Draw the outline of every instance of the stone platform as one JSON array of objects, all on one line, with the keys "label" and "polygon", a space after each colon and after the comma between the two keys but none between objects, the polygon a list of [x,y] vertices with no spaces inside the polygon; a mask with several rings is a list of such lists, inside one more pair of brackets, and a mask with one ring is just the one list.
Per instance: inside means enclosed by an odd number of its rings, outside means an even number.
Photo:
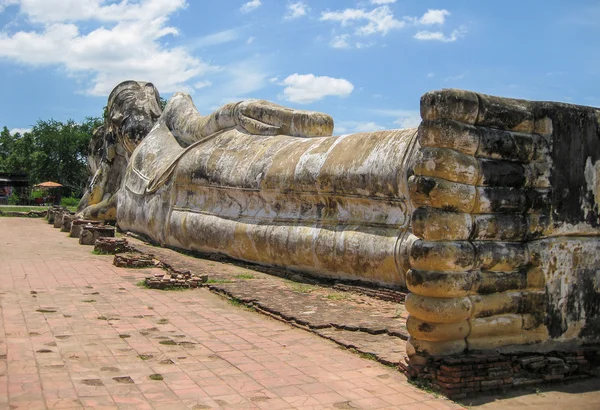
[{"label": "stone platform", "polygon": [[[0,218],[0,257],[3,262],[0,266],[0,409],[145,409],[166,410],[228,408],[263,409],[401,409],[413,405],[426,409],[455,409],[461,406],[412,387],[397,370],[360,357],[312,334],[239,307],[204,289],[177,291],[158,291],[135,285],[145,277],[164,271],[156,269],[125,269],[112,266],[113,255],[94,255],[89,247],[78,245],[77,241],[42,221],[25,218]],[[215,273],[228,266],[217,263],[206,267]]]}]

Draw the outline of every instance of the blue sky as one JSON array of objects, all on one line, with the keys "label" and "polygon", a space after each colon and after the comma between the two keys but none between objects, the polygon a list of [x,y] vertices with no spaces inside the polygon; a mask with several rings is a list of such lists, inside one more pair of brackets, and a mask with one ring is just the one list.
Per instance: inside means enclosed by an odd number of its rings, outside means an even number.
[{"label": "blue sky", "polygon": [[202,115],[225,103],[258,97],[296,108],[326,112],[334,117],[337,133],[408,127],[418,124],[419,97],[428,90],[453,87],[504,96],[600,106],[600,1],[544,1],[527,0],[484,1],[476,0],[434,1],[398,0],[92,0],[0,0],[0,90],[0,125],[13,129],[27,129],[39,119],[82,120],[87,116],[100,116],[109,91],[122,80],[133,79],[153,82],[166,99],[175,91],[189,91]]}]

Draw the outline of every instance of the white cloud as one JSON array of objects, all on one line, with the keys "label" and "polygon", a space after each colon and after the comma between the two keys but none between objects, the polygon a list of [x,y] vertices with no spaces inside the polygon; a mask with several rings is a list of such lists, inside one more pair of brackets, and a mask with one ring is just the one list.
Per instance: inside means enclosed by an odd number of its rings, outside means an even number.
[{"label": "white cloud", "polygon": [[447,82],[458,81],[465,78],[466,74],[464,73],[460,73],[460,74],[449,76],[443,80]]},{"label": "white cloud", "polygon": [[418,40],[430,41],[453,42],[465,36],[467,30],[463,27],[460,28],[455,30],[448,36],[441,32],[433,32],[425,30],[424,31],[420,31],[415,34],[414,38]]},{"label": "white cloud", "polygon": [[312,74],[301,75],[296,73],[291,75],[284,79],[280,85],[286,86],[283,92],[283,97],[289,101],[303,104],[317,101],[327,96],[335,96],[346,97],[353,91],[354,87],[352,83],[342,78],[333,78],[325,76],[316,76]]},{"label": "white cloud", "polygon": [[262,5],[261,0],[252,0],[248,2],[244,4],[243,4],[240,10],[243,13],[248,13],[256,9]]},{"label": "white cloud", "polygon": [[420,113],[416,112],[410,112],[400,116],[393,122],[401,127],[399,128],[413,128],[418,127],[421,121]]},{"label": "white cloud", "polygon": [[378,5],[387,4],[391,4],[396,2],[396,0],[371,0],[371,3],[374,4]]},{"label": "white cloud", "polygon": [[287,5],[287,11],[284,17],[286,19],[292,19],[301,17],[306,15],[309,10],[310,10],[306,4],[301,1]]},{"label": "white cloud", "polygon": [[352,133],[371,132],[383,130],[387,128],[374,122],[344,121],[340,121],[335,124],[334,134],[342,133],[347,134]]},{"label": "white cloud", "polygon": [[213,84],[209,81],[200,81],[193,85],[195,89],[200,89],[208,87],[209,87]]},{"label": "white cloud", "polygon": [[418,21],[419,24],[427,25],[438,24],[443,25],[445,22],[445,17],[450,15],[450,12],[444,9],[438,10],[440,9],[429,9]]},{"label": "white cloud", "polygon": [[435,77],[435,74],[432,72],[430,72],[427,74],[427,78],[431,78]]},{"label": "white cloud", "polygon": [[[101,0],[21,0],[21,12],[30,22],[39,22],[40,28],[33,27],[30,31],[19,31],[13,34],[0,31],[0,56],[21,64],[37,66],[62,66],[69,75],[83,78],[87,93],[105,96],[121,81],[131,79],[152,81],[162,93],[191,89],[185,85],[216,68],[191,55],[184,48],[163,46],[160,42],[168,35],[178,35],[178,30],[168,25],[169,15],[187,6],[185,0],[145,0],[132,4],[126,1],[107,3]],[[102,26],[86,33],[81,32],[87,28],[86,20],[93,20],[103,22]]]},{"label": "white cloud", "polygon": [[239,61],[233,64],[224,67],[210,76],[212,85],[210,88],[206,87],[201,91],[201,99],[198,100],[197,104],[198,109],[204,109],[216,106],[222,104],[241,100],[250,97],[255,97],[251,94],[269,84],[268,83],[273,74],[265,67],[269,65],[268,57],[258,55],[251,58]]},{"label": "white cloud", "polygon": [[254,42],[255,38],[256,37],[252,37],[252,36],[248,38],[246,42],[248,44],[250,44]]},{"label": "white cloud", "polygon": [[346,26],[355,22],[360,21],[366,22],[366,24],[360,26],[355,30],[355,34],[360,35],[368,35],[377,34],[386,35],[390,30],[399,29],[405,26],[406,22],[397,20],[388,6],[376,7],[371,11],[366,11],[362,9],[346,9],[342,11],[328,11],[322,13],[320,20],[325,21],[335,21],[340,22],[342,26]]},{"label": "white cloud", "polygon": [[408,110],[375,109],[370,111],[378,115],[395,118],[393,123],[399,125],[400,128],[414,128],[418,126],[421,121],[420,114],[418,111]]},{"label": "white cloud", "polygon": [[103,0],[20,0],[21,10],[31,22],[45,23],[93,20],[107,22],[137,21],[144,20],[148,21],[168,15],[186,6],[186,0],[143,0],[133,4],[125,0],[107,2]]},{"label": "white cloud", "polygon": [[335,36],[331,41],[330,43],[331,47],[344,49],[351,48],[351,46],[348,40],[350,36],[347,34],[343,34],[341,35]]},{"label": "white cloud", "polygon": [[[18,133],[21,135],[31,132],[32,129],[30,128],[14,128],[9,131],[9,133],[13,136]],[[0,6],[2,5],[1,3]]]},{"label": "white cloud", "polygon": [[[322,12],[319,20],[338,22],[344,27],[348,27],[353,30],[353,36],[368,36],[379,34],[383,36],[387,35],[390,31],[400,29],[408,25],[417,26],[443,25],[451,14],[447,9],[429,9],[420,17],[406,16],[399,20],[395,17],[393,12],[387,4],[394,3],[394,0],[371,0],[372,4],[379,5],[370,11],[364,8],[348,8],[343,10]],[[434,40],[444,42],[454,42],[466,34],[466,28],[462,26],[446,36],[442,31],[420,30],[413,36],[416,40]],[[333,37],[329,44],[334,48],[362,48],[372,46],[374,42],[364,43],[351,41],[350,33],[342,33]]]},{"label": "white cloud", "polygon": [[200,48],[212,46],[221,44],[237,40],[239,38],[239,34],[237,29],[229,29],[231,30],[226,30],[206,35],[195,40],[191,46],[193,48]]},{"label": "white cloud", "polygon": [[355,130],[357,132],[370,132],[374,131],[383,130],[386,128],[384,127],[379,125],[374,122],[367,122],[363,123],[360,123],[356,125]]},{"label": "white cloud", "polygon": [[6,7],[19,4],[20,0],[0,0],[0,12],[2,12]]}]

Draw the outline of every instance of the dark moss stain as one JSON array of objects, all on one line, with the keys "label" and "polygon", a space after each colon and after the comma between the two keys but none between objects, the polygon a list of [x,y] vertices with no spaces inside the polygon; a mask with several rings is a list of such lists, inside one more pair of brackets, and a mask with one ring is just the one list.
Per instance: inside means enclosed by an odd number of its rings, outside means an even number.
[{"label": "dark moss stain", "polygon": [[[594,227],[600,227],[600,220],[598,208],[594,206],[593,193],[588,190],[585,178],[585,163],[589,157],[593,164],[600,159],[600,127],[597,115],[599,111],[595,108],[555,103],[539,103],[535,105],[535,118],[549,117],[553,123],[551,184],[553,189],[551,199],[554,225],[558,226],[565,222],[575,225],[582,222],[587,223]],[[588,209],[587,216],[581,204],[586,204]]]},{"label": "dark moss stain", "polygon": [[534,120],[529,108],[530,102],[522,100],[514,100],[514,103],[504,98],[479,94],[479,113],[477,121],[478,123],[485,119],[485,125],[493,128],[508,129],[512,129],[526,121]]},{"label": "dark moss stain", "polygon": [[426,333],[429,333],[435,330],[433,326],[430,324],[423,322],[418,327],[419,331]]},{"label": "dark moss stain", "polygon": [[416,190],[418,194],[422,194],[428,196],[429,196],[430,192],[435,188],[437,184],[435,180],[430,178],[422,177],[418,177],[416,183]]},{"label": "dark moss stain", "polygon": [[489,187],[487,188],[483,188],[483,193],[489,202],[490,211],[493,213],[500,213],[515,212],[522,213],[527,211],[529,207],[529,202],[526,193],[521,189],[506,187]]},{"label": "dark moss stain", "polygon": [[522,270],[517,272],[494,272],[489,275],[493,275],[493,281],[489,281],[488,283],[482,283],[478,288],[478,293],[484,295],[508,291],[511,290],[517,290],[527,288],[527,272]]},{"label": "dark moss stain", "polygon": [[596,275],[595,271],[588,270],[586,271],[582,280],[582,287],[583,291],[581,297],[581,303],[586,316],[586,323],[580,333],[580,337],[588,340],[597,342],[600,338],[600,294],[598,291],[599,287],[597,283],[595,283]]},{"label": "dark moss stain", "polygon": [[564,303],[564,311],[559,308],[556,296],[551,294],[547,290],[544,303],[548,306],[544,323],[548,328],[551,338],[559,338],[568,330],[568,326],[577,322],[586,321],[579,335],[573,335],[589,342],[598,342],[600,339],[600,294],[595,283],[596,272],[590,269],[586,269],[571,273],[573,274]]},{"label": "dark moss stain", "polygon": [[483,180],[485,185],[492,186],[521,187],[525,185],[526,181],[525,168],[520,164],[506,161],[494,160],[481,160],[481,171],[483,175]]}]

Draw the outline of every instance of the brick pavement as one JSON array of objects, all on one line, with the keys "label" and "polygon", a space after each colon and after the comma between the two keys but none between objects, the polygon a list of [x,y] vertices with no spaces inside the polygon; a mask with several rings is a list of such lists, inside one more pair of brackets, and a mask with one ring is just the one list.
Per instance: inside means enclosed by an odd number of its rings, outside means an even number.
[{"label": "brick pavement", "polygon": [[204,289],[168,292],[141,288],[134,285],[152,270],[119,269],[112,265],[112,257],[93,255],[91,251],[39,219],[0,218],[0,408],[55,409],[80,408],[185,409],[233,408],[274,409],[439,409],[460,408],[456,404],[416,389],[396,370],[356,356],[315,335],[232,305]]}]

